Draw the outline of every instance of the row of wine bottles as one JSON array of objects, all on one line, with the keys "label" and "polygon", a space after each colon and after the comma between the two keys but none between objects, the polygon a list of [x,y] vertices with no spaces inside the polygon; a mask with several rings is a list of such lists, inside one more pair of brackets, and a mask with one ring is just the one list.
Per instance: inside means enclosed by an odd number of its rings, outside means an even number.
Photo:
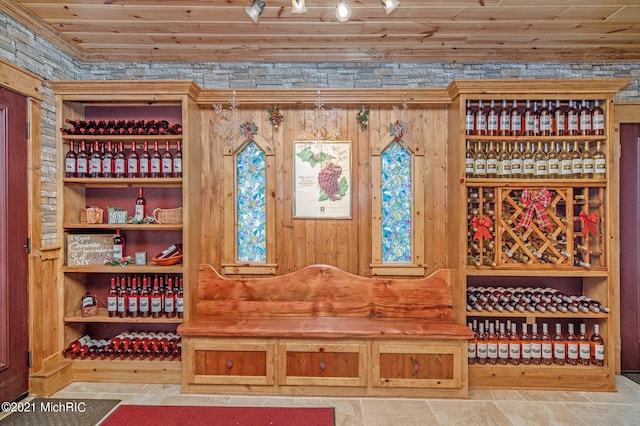
[{"label": "row of wine bottles", "polygon": [[529,287],[525,288],[519,287],[515,288],[495,287],[468,287],[466,292],[467,306],[467,311],[510,312],[546,312],[557,313],[608,313],[610,309],[598,301],[583,295],[567,295],[554,288]]},{"label": "row of wine bottles", "polygon": [[484,178],[567,179],[605,179],[607,166],[606,155],[602,149],[600,140],[596,142],[595,150],[591,149],[589,140],[581,144],[577,141],[567,142],[517,141],[512,143],[491,141],[486,143],[468,141],[466,146],[465,163],[465,172],[467,177]]},{"label": "row of wine bottles", "polygon": [[69,135],[85,135],[89,136],[102,135],[181,135],[183,131],[181,124],[170,123],[166,120],[137,120],[124,119],[112,120],[93,120],[67,119],[64,121],[72,127],[70,128],[61,128],[61,133]]},{"label": "row of wine bottles", "polygon": [[181,360],[181,336],[175,333],[151,332],[123,332],[110,339],[99,339],[93,338],[89,335],[85,335],[69,344],[62,352],[63,356],[73,359],[124,359],[139,360],[146,359],[151,360],[155,359],[164,360]]},{"label": "row of wine bottles", "polygon": [[594,324],[593,333],[589,338],[586,333],[586,327],[584,323],[580,324],[579,334],[575,334],[575,327],[573,323],[567,323],[567,333],[563,334],[561,323],[555,323],[555,333],[550,335],[547,323],[542,323],[542,331],[539,335],[537,323],[532,324],[529,335],[527,323],[522,323],[520,333],[518,333],[516,324],[509,321],[505,323],[496,320],[496,324],[487,320],[478,324],[475,320],[467,325],[474,331],[474,337],[468,341],[468,364],[535,365],[587,365],[604,366],[605,352],[605,341],[599,333],[599,324]]},{"label": "row of wine bottles", "polygon": [[474,102],[467,100],[465,116],[465,131],[467,135],[512,136],[552,136],[575,135],[605,135],[605,116],[598,100],[592,102],[584,100],[579,104],[575,101],[569,101],[565,104],[559,100],[554,102],[526,100],[523,108],[515,99],[510,106],[506,100],[502,100],[502,106],[497,106],[494,100],[490,100],[488,108],[482,100]]},{"label": "row of wine bottles", "polygon": [[163,317],[170,318],[184,318],[184,301],[183,278],[179,276],[172,277],[165,274],[145,275],[127,274],[112,277],[109,292],[107,298],[107,309],[109,317],[132,318],[159,318]]},{"label": "row of wine bottles", "polygon": [[108,141],[96,141],[88,143],[84,140],[79,143],[77,152],[75,146],[74,141],[70,141],[68,151],[65,156],[65,175],[69,178],[77,177],[82,178],[90,177],[95,178],[169,178],[182,177],[182,156],[181,141],[177,140],[177,148],[172,152],[169,141],[165,141],[165,150],[160,152],[157,140],[153,142],[153,149],[149,151],[149,141],[144,141],[140,152],[135,141],[132,141],[130,150],[125,150],[123,141],[116,142]]}]

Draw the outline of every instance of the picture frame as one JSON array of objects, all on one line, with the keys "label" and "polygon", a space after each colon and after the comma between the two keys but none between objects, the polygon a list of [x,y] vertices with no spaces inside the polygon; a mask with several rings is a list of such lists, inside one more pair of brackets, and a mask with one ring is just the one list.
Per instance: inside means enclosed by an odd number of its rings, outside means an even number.
[{"label": "picture frame", "polygon": [[351,176],[352,166],[351,141],[294,141],[293,164],[293,218],[308,219],[352,219],[352,180]]}]

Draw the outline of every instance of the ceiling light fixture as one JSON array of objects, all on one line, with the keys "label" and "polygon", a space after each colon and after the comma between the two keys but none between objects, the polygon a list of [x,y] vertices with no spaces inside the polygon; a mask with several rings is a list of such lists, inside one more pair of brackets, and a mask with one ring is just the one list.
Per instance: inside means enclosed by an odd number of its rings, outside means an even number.
[{"label": "ceiling light fixture", "polygon": [[399,4],[399,0],[381,0],[381,2],[385,11],[387,15],[394,11],[398,6]]},{"label": "ceiling light fixture", "polygon": [[341,22],[345,22],[349,20],[351,16],[352,11],[350,6],[343,0],[340,0],[336,8],[336,18]]},{"label": "ceiling light fixture", "polygon": [[305,5],[305,0],[292,0],[292,13],[305,13],[307,10],[306,3]]},{"label": "ceiling light fixture", "polygon": [[246,7],[245,10],[247,14],[253,21],[253,22],[257,24],[260,17],[265,7],[265,2],[262,1],[252,0],[252,3],[250,7]]}]

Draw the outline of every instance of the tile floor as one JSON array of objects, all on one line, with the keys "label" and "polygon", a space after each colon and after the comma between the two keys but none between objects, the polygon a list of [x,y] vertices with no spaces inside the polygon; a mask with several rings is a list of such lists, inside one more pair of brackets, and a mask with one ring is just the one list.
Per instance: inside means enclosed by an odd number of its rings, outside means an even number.
[{"label": "tile floor", "polygon": [[52,396],[58,398],[94,398],[121,399],[123,404],[180,405],[277,406],[331,406],[336,408],[336,426],[379,426],[388,425],[399,426],[422,425],[604,425],[611,426],[640,424],[640,385],[622,376],[617,376],[616,381],[617,392],[514,391],[496,391],[476,390],[470,391],[470,400],[428,399],[333,398],[321,397],[271,397],[216,395],[181,395],[179,385],[94,383],[75,382]]}]

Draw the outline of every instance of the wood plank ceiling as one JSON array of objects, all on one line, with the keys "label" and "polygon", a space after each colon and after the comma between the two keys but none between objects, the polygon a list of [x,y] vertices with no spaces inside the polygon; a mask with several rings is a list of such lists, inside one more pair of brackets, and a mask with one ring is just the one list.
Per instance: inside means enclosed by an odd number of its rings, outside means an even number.
[{"label": "wood plank ceiling", "polygon": [[410,62],[457,61],[473,62],[550,61],[640,61],[640,0],[401,0],[397,9],[387,16],[379,0],[345,0],[353,9],[349,22],[339,22],[334,14],[338,0],[306,0],[307,13],[292,14],[291,0],[264,0],[266,6],[258,24],[254,23],[244,11],[252,0],[193,0],[173,2],[164,0],[56,0],[24,1],[0,0],[0,10],[80,59],[86,61],[112,61],[319,62],[406,61]]}]

